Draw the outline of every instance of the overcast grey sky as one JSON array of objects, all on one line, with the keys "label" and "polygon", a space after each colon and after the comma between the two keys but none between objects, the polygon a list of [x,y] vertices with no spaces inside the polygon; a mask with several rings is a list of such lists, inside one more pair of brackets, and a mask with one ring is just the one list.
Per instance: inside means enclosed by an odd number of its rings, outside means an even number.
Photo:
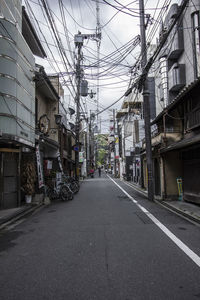
[{"label": "overcast grey sky", "polygon": [[[135,16],[132,16],[118,11],[114,8],[106,4],[103,0],[99,0],[100,14],[100,22],[102,29],[102,37],[100,51],[100,66],[106,56],[127,44],[132,39],[140,33],[139,22],[139,2],[123,0],[118,2],[125,5],[133,11],[123,10]],[[74,69],[74,35],[81,31],[81,33],[94,34],[96,27],[96,2],[92,0],[63,0],[65,19],[69,41],[67,41],[64,31],[63,20],[61,14],[58,0],[49,0],[47,1],[52,12],[55,23],[60,35],[62,42],[71,65],[68,70],[73,73]],[[127,88],[129,83],[131,66],[136,62],[140,52],[139,46],[120,63],[124,66],[115,66],[111,73],[109,69],[114,61],[112,57],[109,57],[110,66],[107,66],[100,70],[101,75],[99,80],[100,88],[100,109],[109,105],[123,95]],[[41,5],[42,0],[23,0],[25,6],[30,17],[36,28],[41,41],[48,55],[48,60],[37,59],[36,62],[44,66],[47,73],[51,74],[59,71],[66,72],[65,66],[61,63],[61,59],[56,47],[52,32],[48,27],[48,22],[44,10]],[[167,5],[173,2],[169,0],[144,0],[145,4],[145,12],[151,15],[152,24],[149,24],[147,30],[147,41],[155,43],[157,34],[149,36],[156,24],[157,30],[161,23],[156,21],[163,6],[167,11]],[[83,65],[89,65],[93,64],[97,61],[96,50],[96,42],[92,40],[85,40],[83,50]],[[97,69],[93,67],[85,69],[85,77],[89,83],[89,88],[96,92],[96,77]],[[93,99],[87,98],[84,100],[87,104],[87,109],[96,110],[95,96]],[[115,0],[106,1],[118,8],[120,5]],[[108,119],[108,113],[106,112],[102,114],[103,120]],[[112,108],[120,108],[122,100]],[[68,75],[65,78],[69,85],[70,90],[72,91],[69,80]],[[69,91],[65,86],[65,94],[70,95]],[[129,51],[124,46],[124,52]],[[120,50],[118,60],[123,50]],[[102,126],[107,126],[105,122]],[[58,61],[55,64],[54,60]],[[71,103],[73,101],[71,96]]]}]

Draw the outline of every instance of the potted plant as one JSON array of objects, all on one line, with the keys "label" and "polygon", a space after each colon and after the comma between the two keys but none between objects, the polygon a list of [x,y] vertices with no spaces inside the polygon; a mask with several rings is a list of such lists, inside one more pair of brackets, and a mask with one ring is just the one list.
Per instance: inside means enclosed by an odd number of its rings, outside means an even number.
[{"label": "potted plant", "polygon": [[26,203],[30,204],[32,200],[32,195],[33,195],[35,191],[35,187],[36,175],[35,166],[33,161],[27,161],[26,163],[25,161],[22,167],[22,190],[24,191],[25,195],[25,199]]}]

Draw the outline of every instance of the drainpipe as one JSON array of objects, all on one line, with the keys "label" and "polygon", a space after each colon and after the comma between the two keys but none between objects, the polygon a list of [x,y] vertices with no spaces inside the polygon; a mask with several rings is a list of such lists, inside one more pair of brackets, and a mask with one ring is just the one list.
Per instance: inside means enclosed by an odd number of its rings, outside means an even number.
[{"label": "drainpipe", "polygon": [[160,156],[162,157],[163,165],[163,175],[164,189],[164,199],[166,199],[167,192],[166,191],[166,172],[165,161],[164,156]]},{"label": "drainpipe", "polygon": [[166,121],[165,123],[166,119],[165,121],[166,114],[164,114],[163,117],[163,124],[164,136],[163,140],[166,147]]}]

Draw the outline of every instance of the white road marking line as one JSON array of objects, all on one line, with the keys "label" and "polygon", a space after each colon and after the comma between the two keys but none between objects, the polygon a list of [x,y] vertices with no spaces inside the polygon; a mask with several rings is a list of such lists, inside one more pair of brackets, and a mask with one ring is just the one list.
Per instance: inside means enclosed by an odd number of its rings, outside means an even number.
[{"label": "white road marking line", "polygon": [[195,263],[199,268],[200,266],[200,257],[194,252],[185,244],[176,236],[164,225],[155,217],[146,209],[142,206],[130,195],[118,184],[108,175],[107,175],[114,184],[118,186],[118,188],[122,190],[132,201],[134,203],[152,220],[154,224],[158,226],[176,245]]}]

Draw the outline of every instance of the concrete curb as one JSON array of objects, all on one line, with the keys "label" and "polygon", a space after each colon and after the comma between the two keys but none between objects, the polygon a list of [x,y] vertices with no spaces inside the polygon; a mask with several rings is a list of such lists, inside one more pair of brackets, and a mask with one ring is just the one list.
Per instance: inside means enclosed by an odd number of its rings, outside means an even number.
[{"label": "concrete curb", "polygon": [[184,216],[183,217],[191,220],[199,224],[200,224],[200,218],[194,214],[192,214],[186,210],[184,210],[180,209],[169,203],[167,203],[163,201],[159,202],[160,201],[154,201],[165,208],[169,209],[169,210],[174,212],[180,216]]},{"label": "concrete curb", "polygon": [[41,208],[42,208],[43,204],[40,204],[32,206],[23,208],[20,210],[5,217],[0,220],[0,230],[4,229],[7,225],[8,226],[13,223],[29,215],[30,215],[37,210]]},{"label": "concrete curb", "polygon": [[143,190],[137,186],[131,183],[129,183],[129,182],[122,179],[121,180],[121,181],[129,186],[140,193],[147,198],[148,197],[147,192]]},{"label": "concrete curb", "polygon": [[[200,224],[200,218],[193,213],[188,212],[190,211],[180,209],[172,204],[170,203],[165,202],[167,201],[162,201],[154,200],[154,202],[167,209],[179,215],[180,216],[188,219],[199,224]],[[129,183],[124,180],[120,180],[137,191],[147,198],[147,192],[146,192],[142,190],[137,186],[136,186],[133,184]]]}]

